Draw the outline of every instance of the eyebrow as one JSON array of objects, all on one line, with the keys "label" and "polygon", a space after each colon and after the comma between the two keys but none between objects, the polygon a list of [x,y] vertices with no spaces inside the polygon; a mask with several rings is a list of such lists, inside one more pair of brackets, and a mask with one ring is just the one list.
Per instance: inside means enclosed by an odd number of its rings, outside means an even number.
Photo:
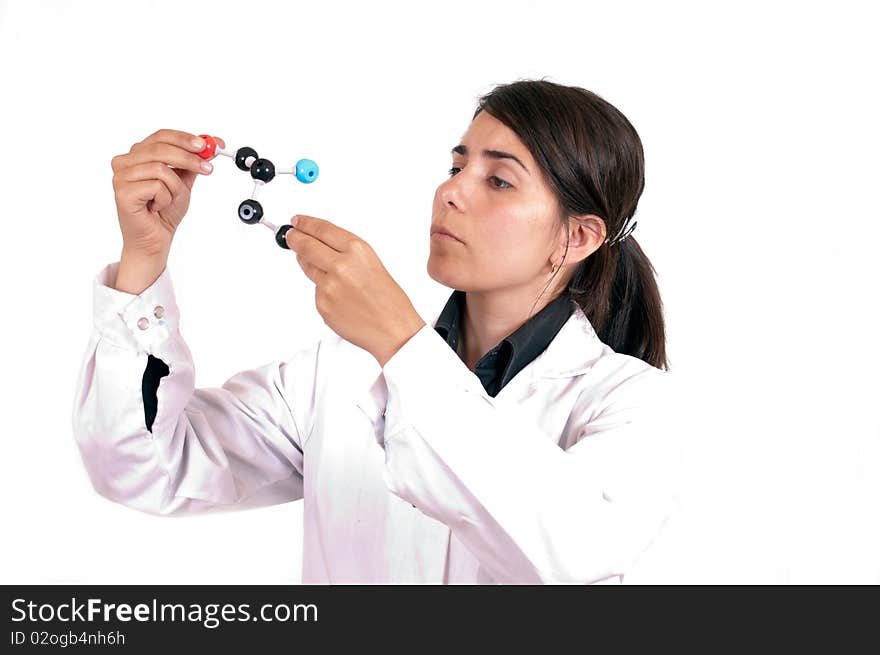
[{"label": "eyebrow", "polygon": [[[494,159],[511,159],[515,161],[530,175],[529,171],[526,167],[517,157],[510,153],[496,150],[483,150],[482,152],[483,156]],[[451,149],[451,154],[456,153],[464,156],[468,156],[468,148],[464,145],[458,145]]]}]

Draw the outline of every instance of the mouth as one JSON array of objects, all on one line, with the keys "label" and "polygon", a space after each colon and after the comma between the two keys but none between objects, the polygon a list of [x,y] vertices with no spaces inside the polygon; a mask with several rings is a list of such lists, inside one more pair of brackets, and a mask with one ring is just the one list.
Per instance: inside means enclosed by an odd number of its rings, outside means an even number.
[{"label": "mouth", "polygon": [[462,243],[464,242],[455,235],[447,230],[439,227],[435,227],[431,229],[430,236],[432,239],[446,241],[450,241]]}]

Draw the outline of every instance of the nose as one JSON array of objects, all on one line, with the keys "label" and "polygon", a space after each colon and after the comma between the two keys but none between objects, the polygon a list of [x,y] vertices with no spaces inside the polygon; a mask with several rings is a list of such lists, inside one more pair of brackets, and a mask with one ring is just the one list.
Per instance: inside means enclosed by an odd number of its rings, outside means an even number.
[{"label": "nose", "polygon": [[461,187],[461,173],[458,174],[443,182],[438,189],[438,197],[442,205],[448,208],[453,208],[459,210],[463,210],[463,193]]}]

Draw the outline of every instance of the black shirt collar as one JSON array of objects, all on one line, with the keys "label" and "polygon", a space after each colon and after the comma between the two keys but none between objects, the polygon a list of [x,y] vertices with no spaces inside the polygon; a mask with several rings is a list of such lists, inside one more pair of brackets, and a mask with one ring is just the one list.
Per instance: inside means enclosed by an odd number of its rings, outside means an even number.
[{"label": "black shirt collar", "polygon": [[[477,362],[475,372],[489,395],[493,397],[523,368],[543,352],[569,318],[575,306],[566,289],[539,312],[487,353]],[[435,329],[454,351],[458,352],[466,298],[465,291],[455,290],[451,295],[434,325]]]}]

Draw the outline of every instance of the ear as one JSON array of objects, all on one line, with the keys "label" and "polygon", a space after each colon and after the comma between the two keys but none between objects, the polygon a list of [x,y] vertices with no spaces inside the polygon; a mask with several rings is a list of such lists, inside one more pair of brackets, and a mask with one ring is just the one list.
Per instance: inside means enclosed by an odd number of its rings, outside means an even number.
[{"label": "ear", "polygon": [[561,262],[565,255],[565,266],[577,264],[585,259],[602,245],[606,238],[606,227],[603,219],[596,215],[589,214],[570,217],[568,228],[568,247],[566,255],[566,240],[564,231],[561,236],[561,245],[558,250],[556,262]]}]

